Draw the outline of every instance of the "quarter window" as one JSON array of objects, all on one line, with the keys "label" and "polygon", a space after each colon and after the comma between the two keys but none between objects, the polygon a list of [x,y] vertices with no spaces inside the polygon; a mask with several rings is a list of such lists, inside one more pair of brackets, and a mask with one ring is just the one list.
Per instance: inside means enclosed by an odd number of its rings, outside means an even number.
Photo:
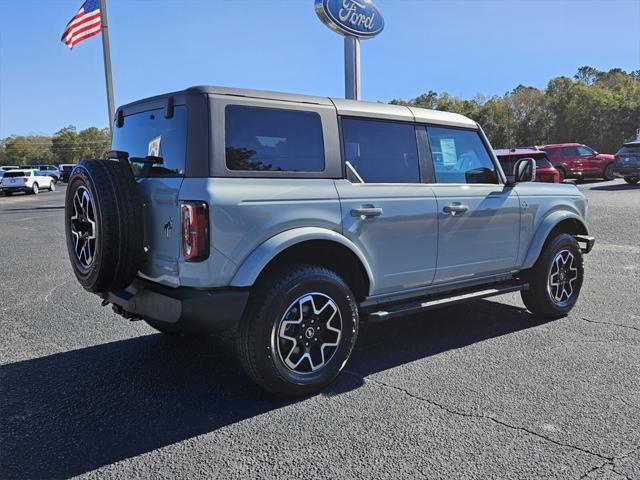
[{"label": "quarter window", "polygon": [[428,127],[428,133],[430,142],[435,173],[437,183],[498,183],[496,168],[477,132],[473,131],[434,127]]},{"label": "quarter window", "polygon": [[413,125],[390,122],[353,119],[342,119],[342,126],[345,160],[349,162],[366,183],[420,183],[420,178],[415,129]]},{"label": "quarter window", "polygon": [[238,171],[315,172],[323,172],[325,164],[321,117],[316,113],[301,111],[229,105],[225,111],[225,142],[226,164],[228,169]]}]

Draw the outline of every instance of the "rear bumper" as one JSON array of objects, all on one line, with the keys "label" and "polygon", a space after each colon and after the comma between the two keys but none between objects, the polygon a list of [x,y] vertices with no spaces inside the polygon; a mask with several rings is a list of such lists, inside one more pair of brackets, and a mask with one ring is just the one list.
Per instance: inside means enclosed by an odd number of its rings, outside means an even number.
[{"label": "rear bumper", "polygon": [[113,304],[114,311],[126,318],[133,319],[142,319],[165,323],[173,328],[185,333],[207,333],[224,331],[238,324],[243,314],[249,295],[249,289],[235,289],[199,290],[194,288],[182,287],[174,289],[149,282],[137,279],[127,289],[110,292],[103,298]]},{"label": "rear bumper", "polygon": [[616,165],[614,168],[614,175],[618,177],[640,176],[640,166],[620,166]]}]

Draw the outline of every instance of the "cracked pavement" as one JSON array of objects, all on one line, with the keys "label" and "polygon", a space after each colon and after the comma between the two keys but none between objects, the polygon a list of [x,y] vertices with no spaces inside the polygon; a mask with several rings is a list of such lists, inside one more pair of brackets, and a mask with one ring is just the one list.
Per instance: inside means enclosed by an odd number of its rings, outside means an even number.
[{"label": "cracked pavement", "polygon": [[579,187],[589,197],[589,225],[598,242],[586,259],[586,279],[579,302],[569,316],[554,322],[543,322],[525,311],[517,293],[442,309],[386,323],[363,325],[357,349],[342,375],[322,394],[297,402],[274,400],[249,382],[235,358],[231,338],[174,339],[158,334],[143,323],[126,321],[100,306],[98,298],[84,292],[72,276],[64,244],[63,213],[64,188],[37,196],[0,197],[0,274],[0,478],[263,478],[598,479],[640,479],[640,310],[637,303],[640,280],[640,189],[617,181],[583,183]]}]

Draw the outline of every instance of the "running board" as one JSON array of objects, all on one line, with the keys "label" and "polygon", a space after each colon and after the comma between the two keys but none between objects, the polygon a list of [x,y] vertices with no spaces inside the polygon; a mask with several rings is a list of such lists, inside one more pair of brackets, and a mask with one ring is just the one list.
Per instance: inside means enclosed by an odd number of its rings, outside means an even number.
[{"label": "running board", "polygon": [[368,314],[368,319],[373,322],[382,321],[396,317],[403,316],[419,312],[464,302],[471,300],[484,298],[507,293],[523,290],[528,288],[528,284],[518,283],[519,284],[510,283],[503,285],[498,285],[480,290],[461,292],[457,295],[444,297],[440,296],[425,300],[413,301],[394,305]]}]

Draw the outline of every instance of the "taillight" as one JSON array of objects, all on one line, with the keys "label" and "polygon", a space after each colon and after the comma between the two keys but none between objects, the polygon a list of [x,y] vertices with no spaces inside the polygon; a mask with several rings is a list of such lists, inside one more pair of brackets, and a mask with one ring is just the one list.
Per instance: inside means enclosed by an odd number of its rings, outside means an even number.
[{"label": "taillight", "polygon": [[23,177],[23,180],[26,184],[28,181],[29,177]]},{"label": "taillight", "polygon": [[182,202],[181,207],[182,253],[185,261],[201,261],[205,259],[209,256],[209,231],[208,208],[206,202]]}]

